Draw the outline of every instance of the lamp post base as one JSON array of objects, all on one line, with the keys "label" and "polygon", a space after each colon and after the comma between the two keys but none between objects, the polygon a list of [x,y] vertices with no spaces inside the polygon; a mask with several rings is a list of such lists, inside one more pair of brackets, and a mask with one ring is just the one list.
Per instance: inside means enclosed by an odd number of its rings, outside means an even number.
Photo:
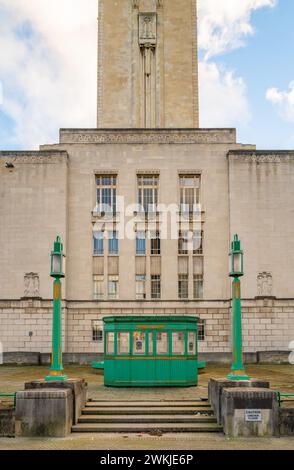
[{"label": "lamp post base", "polygon": [[56,381],[64,381],[68,380],[68,376],[64,375],[53,375],[49,374],[49,375],[45,377],[45,382]]},{"label": "lamp post base", "polygon": [[250,380],[250,377],[247,375],[246,374],[244,370],[235,370],[237,371],[233,371],[226,377],[230,380]]}]

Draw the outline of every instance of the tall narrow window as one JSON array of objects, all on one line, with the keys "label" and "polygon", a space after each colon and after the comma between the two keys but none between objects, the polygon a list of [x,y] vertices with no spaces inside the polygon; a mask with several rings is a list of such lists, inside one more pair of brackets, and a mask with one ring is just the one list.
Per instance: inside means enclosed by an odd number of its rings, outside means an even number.
[{"label": "tall narrow window", "polygon": [[194,297],[195,299],[199,299],[203,298],[203,274],[194,274],[193,283]]},{"label": "tall narrow window", "polygon": [[183,230],[179,232],[178,245],[178,254],[182,255],[186,255],[188,254],[189,242],[189,231],[187,230]]},{"label": "tall narrow window", "polygon": [[160,255],[161,251],[161,243],[160,236],[159,232],[155,232],[154,234],[151,234],[151,255]]},{"label": "tall narrow window", "polygon": [[188,274],[179,274],[178,285],[178,295],[180,299],[188,299]]},{"label": "tall narrow window", "polygon": [[96,177],[97,193],[97,211],[100,212],[112,213],[115,214],[116,212],[117,185],[117,177],[112,175],[108,176],[105,175]]},{"label": "tall narrow window", "polygon": [[194,255],[199,254],[203,254],[203,231],[199,230],[193,232],[193,253]]},{"label": "tall narrow window", "polygon": [[93,234],[93,249],[94,255],[100,255],[100,256],[104,254],[104,233],[100,231],[95,231]]},{"label": "tall narrow window", "polygon": [[205,324],[205,320],[198,320],[198,340],[200,341],[204,341],[205,339],[205,330],[206,326]]},{"label": "tall narrow window", "polygon": [[161,276],[159,275],[152,275],[151,278],[151,298],[154,299],[160,299],[161,297]]},{"label": "tall narrow window", "polygon": [[158,202],[159,177],[152,175],[139,175],[138,178],[138,202],[140,209],[146,213],[151,212],[156,212],[156,209]]},{"label": "tall narrow window", "polygon": [[200,203],[200,175],[181,175],[180,178],[180,197],[181,213],[188,213],[190,214],[196,211],[196,205]]},{"label": "tall narrow window", "polygon": [[144,231],[138,231],[136,235],[136,255],[146,255],[146,235]]},{"label": "tall narrow window", "polygon": [[93,284],[93,294],[94,300],[103,300],[104,296],[104,277],[100,275],[94,275]]},{"label": "tall narrow window", "polygon": [[137,275],[136,278],[136,298],[137,300],[141,300],[146,299],[146,276],[144,275]]},{"label": "tall narrow window", "polygon": [[108,298],[113,300],[118,299],[118,283],[119,281],[118,276],[109,276],[108,279]]},{"label": "tall narrow window", "polygon": [[109,245],[109,254],[112,255],[117,255],[119,251],[119,243],[117,233],[116,231],[109,233],[109,241],[108,239]]}]

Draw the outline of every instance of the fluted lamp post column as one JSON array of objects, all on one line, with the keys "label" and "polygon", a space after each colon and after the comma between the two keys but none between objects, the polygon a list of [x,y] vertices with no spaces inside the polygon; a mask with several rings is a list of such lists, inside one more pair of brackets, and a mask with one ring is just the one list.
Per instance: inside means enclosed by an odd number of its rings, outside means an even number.
[{"label": "fluted lamp post column", "polygon": [[50,276],[54,278],[53,289],[53,315],[52,338],[51,369],[48,376],[46,376],[45,381],[62,381],[67,380],[68,377],[63,373],[62,354],[62,318],[61,297],[62,288],[61,279],[65,277],[63,266],[63,263],[65,256],[63,252],[63,245],[59,236],[57,236],[51,256],[51,271]]},{"label": "fluted lamp post column", "polygon": [[238,235],[235,235],[231,245],[231,250],[229,254],[230,258],[230,271],[229,276],[233,278],[232,285],[232,363],[231,372],[228,376],[228,379],[233,380],[248,380],[249,376],[246,374],[243,362],[242,330],[241,292],[241,286],[240,277],[244,276],[243,257],[243,253]]}]

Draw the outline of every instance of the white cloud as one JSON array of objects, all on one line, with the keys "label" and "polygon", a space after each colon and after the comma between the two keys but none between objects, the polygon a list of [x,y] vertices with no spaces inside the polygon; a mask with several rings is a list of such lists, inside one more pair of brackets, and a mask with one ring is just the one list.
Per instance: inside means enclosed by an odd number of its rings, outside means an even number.
[{"label": "white cloud", "polygon": [[254,11],[263,7],[272,7],[276,5],[277,0],[198,0],[199,24],[199,47],[204,50],[206,54],[206,59],[213,56],[244,45],[244,38],[255,33],[251,23],[251,16]]},{"label": "white cloud", "polygon": [[201,122],[201,126],[206,127],[234,127],[237,125],[247,125],[250,119],[250,113],[249,106],[246,95],[246,86],[242,78],[236,77],[233,72],[219,66],[214,63],[202,62],[199,64],[200,78],[200,102],[203,108],[203,112]]},{"label": "white cloud", "polygon": [[266,93],[266,97],[277,109],[280,115],[287,121],[294,122],[294,80],[289,85],[289,91],[281,91],[277,88],[273,87],[268,89]]},{"label": "white cloud", "polygon": [[[3,102],[0,109],[15,123],[13,132],[4,144],[11,146],[36,147],[41,143],[55,141],[59,127],[95,127],[96,116],[97,12],[97,0],[12,0],[0,0],[0,15],[1,19],[0,30],[0,79],[3,84]],[[0,141],[0,147],[4,147]]]},{"label": "white cloud", "polygon": [[254,34],[254,29],[251,23],[251,16],[254,11],[263,7],[274,7],[277,0],[198,0],[199,23],[198,28],[198,39],[199,47],[204,53],[204,60],[199,64],[200,82],[200,116],[201,126],[206,127],[244,126],[250,121],[250,108],[246,93],[246,85],[242,77],[238,77],[235,73],[224,66],[210,61],[213,57],[245,45],[245,38]]},{"label": "white cloud", "polygon": [[[52,142],[56,141],[59,127],[94,127],[96,122],[97,0],[0,0],[0,81],[3,85],[3,101],[0,108],[14,125],[8,137],[5,127],[1,132],[0,148],[16,146],[37,148],[40,143]],[[201,99],[202,107],[200,124],[210,126],[225,126],[248,121],[250,113],[246,97],[246,87],[243,80],[237,77],[233,72],[208,61],[211,57],[242,45],[245,37],[253,33],[251,15],[254,10],[263,7],[272,7],[276,0],[198,0],[199,8],[199,45],[205,53],[205,62],[200,65]]]}]

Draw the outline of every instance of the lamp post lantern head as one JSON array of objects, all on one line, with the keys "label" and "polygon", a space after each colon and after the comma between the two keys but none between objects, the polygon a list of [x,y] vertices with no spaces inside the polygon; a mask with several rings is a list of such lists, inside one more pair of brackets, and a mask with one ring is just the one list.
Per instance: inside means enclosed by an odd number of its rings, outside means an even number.
[{"label": "lamp post lantern head", "polygon": [[63,252],[63,245],[59,236],[57,236],[56,240],[54,243],[54,247],[52,252],[51,253],[51,271],[50,276],[56,278],[63,278],[65,277],[63,265],[63,260],[65,256]]},{"label": "lamp post lantern head", "polygon": [[240,277],[244,275],[243,258],[243,252],[241,248],[241,243],[237,234],[235,236],[234,234],[234,239],[231,243],[231,249],[229,254],[230,260],[230,269],[229,276],[232,277]]}]

